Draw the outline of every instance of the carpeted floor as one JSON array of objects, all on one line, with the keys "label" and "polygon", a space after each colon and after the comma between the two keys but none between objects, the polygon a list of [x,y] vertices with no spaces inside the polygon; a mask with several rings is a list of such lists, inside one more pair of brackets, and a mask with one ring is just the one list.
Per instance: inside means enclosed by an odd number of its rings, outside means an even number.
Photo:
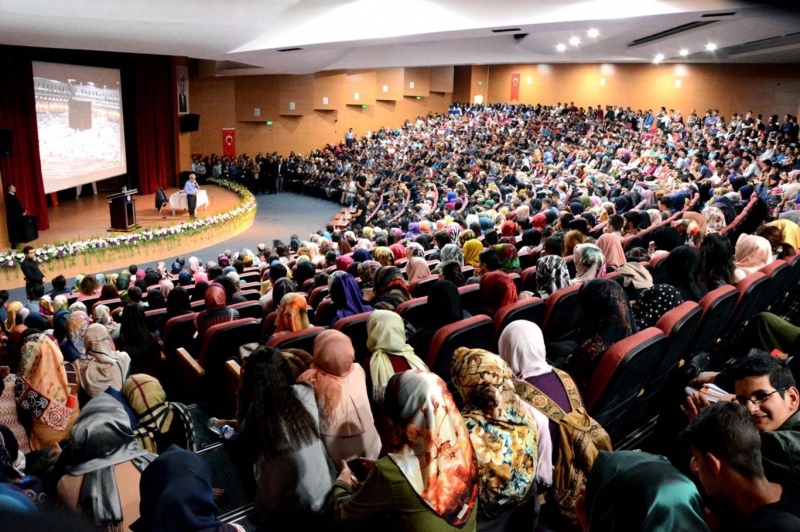
[{"label": "carpeted floor", "polygon": [[[225,242],[207,248],[196,250],[192,255],[197,256],[203,262],[216,259],[219,253],[227,249],[234,251],[247,247],[255,251],[257,243],[264,243],[269,247],[274,239],[280,239],[288,244],[291,234],[297,234],[301,239],[307,239],[310,234],[324,228],[341,209],[341,204],[292,193],[285,192],[277,195],[260,194],[256,196],[258,204],[255,221],[251,228]],[[25,301],[24,287],[11,290],[9,301]],[[136,265],[144,268],[156,266],[157,261]],[[167,265],[174,261],[175,257],[163,257]],[[48,281],[46,291],[53,289]],[[72,286],[72,280],[68,280],[68,286]]]}]

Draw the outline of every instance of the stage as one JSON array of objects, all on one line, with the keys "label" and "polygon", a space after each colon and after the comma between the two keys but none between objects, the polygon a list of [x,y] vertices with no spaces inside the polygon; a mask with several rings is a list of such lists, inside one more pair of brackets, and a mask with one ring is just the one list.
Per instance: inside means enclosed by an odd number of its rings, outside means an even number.
[{"label": "stage", "polygon": [[[92,191],[91,186],[83,186],[83,193],[79,198],[62,202],[55,206],[48,206],[50,229],[39,232],[39,238],[27,244],[37,248],[47,245],[54,245],[60,243],[109,236],[110,219],[108,203],[105,196],[111,193],[85,194]],[[155,194],[135,196],[137,225],[142,229],[150,229],[177,224],[189,220],[188,211],[178,209],[173,217],[170,205],[165,205],[160,215],[155,207]],[[203,185],[202,189],[208,191],[209,205],[205,208],[199,207],[196,214],[198,218],[215,215],[234,208],[240,200],[239,195],[233,191],[212,185]],[[165,189],[166,198],[180,190],[176,188]]]}]

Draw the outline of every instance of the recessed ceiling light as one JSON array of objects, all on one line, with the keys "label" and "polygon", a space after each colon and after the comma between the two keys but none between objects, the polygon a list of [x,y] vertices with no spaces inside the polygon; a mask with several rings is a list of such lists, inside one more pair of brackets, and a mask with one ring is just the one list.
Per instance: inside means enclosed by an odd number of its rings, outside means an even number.
[{"label": "recessed ceiling light", "polygon": [[657,64],[661,62],[664,58],[665,56],[662,54],[657,54],[654,59],[653,62]]},{"label": "recessed ceiling light", "polygon": [[558,44],[556,47],[558,52],[564,52],[567,48],[567,46],[563,44]]},{"label": "recessed ceiling light", "polygon": [[717,45],[713,43],[708,43],[706,46],[706,50],[709,51],[714,51],[717,49]]},{"label": "recessed ceiling light", "polygon": [[576,37],[571,37],[573,38],[570,38],[569,42],[571,45],[576,46],[580,44],[580,38]]},{"label": "recessed ceiling light", "polygon": [[587,33],[590,38],[595,38],[599,36],[599,31],[596,29],[589,29]]},{"label": "recessed ceiling light", "polygon": [[679,51],[679,55],[685,57],[689,55],[689,50],[684,48]]}]

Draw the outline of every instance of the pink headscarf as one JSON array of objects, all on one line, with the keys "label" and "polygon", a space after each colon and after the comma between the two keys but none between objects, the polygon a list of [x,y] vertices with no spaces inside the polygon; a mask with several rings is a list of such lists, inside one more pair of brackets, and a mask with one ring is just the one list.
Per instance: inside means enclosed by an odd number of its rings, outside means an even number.
[{"label": "pink headscarf", "polygon": [[412,257],[408,262],[406,269],[407,276],[409,285],[416,280],[422,279],[431,275],[430,269],[425,259],[418,257]]},{"label": "pink headscarf", "polygon": [[621,245],[621,239],[616,235],[605,233],[599,237],[596,243],[603,253],[607,265],[616,269],[627,262],[624,251]]},{"label": "pink headscarf", "polygon": [[350,255],[341,255],[336,260],[336,269],[346,272],[351,264],[355,261]]},{"label": "pink headscarf", "polygon": [[735,248],[735,258],[734,265],[748,275],[756,272],[773,261],[772,251],[771,246],[768,240],[762,237],[743,233],[738,238]]}]

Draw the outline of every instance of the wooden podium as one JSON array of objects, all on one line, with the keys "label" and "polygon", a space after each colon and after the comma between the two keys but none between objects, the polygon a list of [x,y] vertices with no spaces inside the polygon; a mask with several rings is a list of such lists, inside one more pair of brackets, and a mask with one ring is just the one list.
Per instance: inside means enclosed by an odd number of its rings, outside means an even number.
[{"label": "wooden podium", "polygon": [[109,205],[111,226],[109,231],[128,232],[136,228],[135,202],[132,198],[133,195],[138,193],[138,189],[133,189],[109,195],[106,197],[108,201]]}]

